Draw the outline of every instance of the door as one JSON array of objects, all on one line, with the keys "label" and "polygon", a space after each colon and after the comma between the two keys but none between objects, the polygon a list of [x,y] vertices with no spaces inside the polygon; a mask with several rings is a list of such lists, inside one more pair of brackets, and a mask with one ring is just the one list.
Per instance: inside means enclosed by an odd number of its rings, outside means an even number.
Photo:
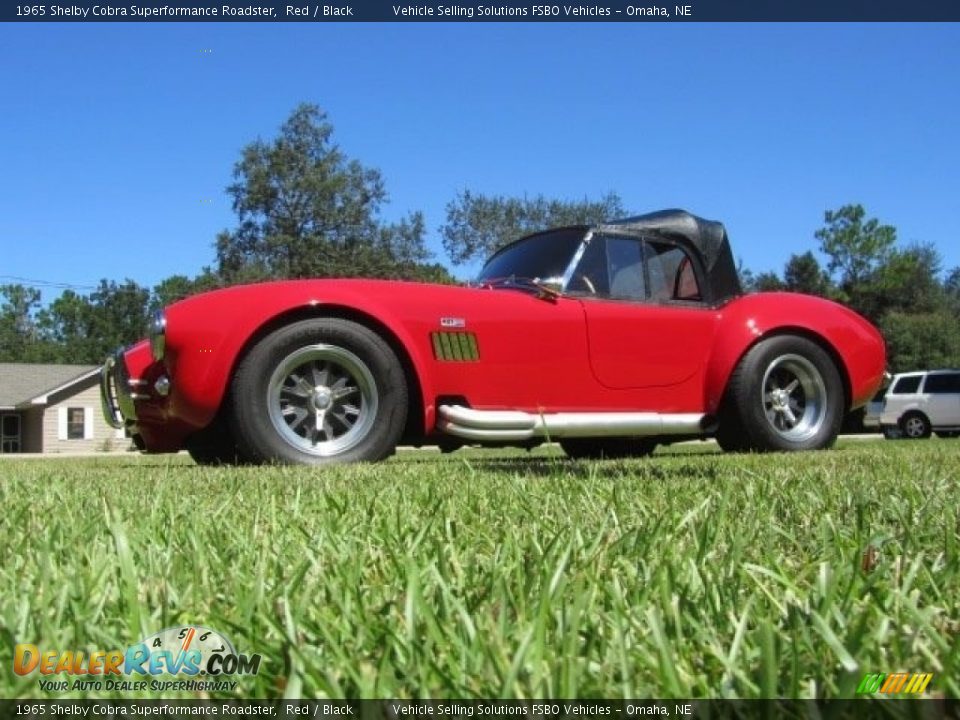
[{"label": "door", "polygon": [[717,318],[716,312],[701,302],[699,289],[702,279],[693,260],[685,249],[668,241],[617,235],[596,234],[592,237],[577,269],[571,276],[569,290],[580,298],[586,320],[591,369],[599,383],[612,389],[671,387],[702,378],[711,346]]},{"label": "door", "polygon": [[21,421],[20,414],[10,413],[0,415],[0,452],[5,453],[19,453],[21,450]]}]

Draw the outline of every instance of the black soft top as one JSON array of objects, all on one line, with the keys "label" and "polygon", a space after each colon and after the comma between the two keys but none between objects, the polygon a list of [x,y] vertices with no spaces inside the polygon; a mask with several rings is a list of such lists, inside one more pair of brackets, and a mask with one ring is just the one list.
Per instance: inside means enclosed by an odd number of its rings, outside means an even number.
[{"label": "black soft top", "polygon": [[709,288],[702,288],[704,300],[711,303],[720,303],[743,293],[740,284],[725,227],[720,222],[703,219],[683,210],[670,209],[604,223],[592,229],[596,231],[610,231],[663,237],[685,246],[701,259]]}]

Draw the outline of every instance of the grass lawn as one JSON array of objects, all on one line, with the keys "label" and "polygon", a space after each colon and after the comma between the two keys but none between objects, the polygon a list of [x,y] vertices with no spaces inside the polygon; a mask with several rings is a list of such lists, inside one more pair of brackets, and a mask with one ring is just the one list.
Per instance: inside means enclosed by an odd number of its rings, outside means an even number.
[{"label": "grass lawn", "polygon": [[14,644],[33,643],[44,649],[120,650],[170,625],[196,624],[222,631],[240,652],[264,656],[259,675],[240,678],[236,696],[468,697],[852,697],[864,672],[933,671],[930,694],[958,697],[960,613],[960,439],[919,441],[846,441],[832,451],[789,455],[722,455],[711,442],[662,449],[651,459],[573,463],[551,448],[531,453],[504,451],[402,452],[385,464],[331,468],[199,468],[180,456],[0,461],[0,697],[42,697],[37,673],[22,678],[11,671]]}]

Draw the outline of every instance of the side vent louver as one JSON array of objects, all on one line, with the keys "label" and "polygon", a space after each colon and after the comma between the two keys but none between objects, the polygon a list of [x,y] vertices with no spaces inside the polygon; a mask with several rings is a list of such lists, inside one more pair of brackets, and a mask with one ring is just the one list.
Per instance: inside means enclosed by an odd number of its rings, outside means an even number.
[{"label": "side vent louver", "polygon": [[474,362],[479,360],[479,353],[477,341],[475,335],[469,332],[432,332],[431,337],[434,354],[436,359],[443,361],[468,362]]}]

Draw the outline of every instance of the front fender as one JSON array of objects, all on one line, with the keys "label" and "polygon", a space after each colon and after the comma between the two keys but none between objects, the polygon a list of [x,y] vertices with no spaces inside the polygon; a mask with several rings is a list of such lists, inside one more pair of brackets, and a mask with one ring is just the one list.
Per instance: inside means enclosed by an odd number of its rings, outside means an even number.
[{"label": "front fender", "polygon": [[265,330],[277,326],[284,316],[300,318],[311,316],[320,317],[334,309],[341,314],[345,309],[392,335],[393,344],[404,353],[418,379],[426,428],[431,426],[434,409],[427,399],[434,396],[426,366],[423,343],[417,343],[390,303],[390,292],[370,292],[384,289],[381,283],[341,281],[287,281],[233,287],[192,297],[166,308],[167,327],[165,365],[172,382],[169,412],[198,430],[212,421],[222,403],[236,366],[246,349],[254,343]]}]

